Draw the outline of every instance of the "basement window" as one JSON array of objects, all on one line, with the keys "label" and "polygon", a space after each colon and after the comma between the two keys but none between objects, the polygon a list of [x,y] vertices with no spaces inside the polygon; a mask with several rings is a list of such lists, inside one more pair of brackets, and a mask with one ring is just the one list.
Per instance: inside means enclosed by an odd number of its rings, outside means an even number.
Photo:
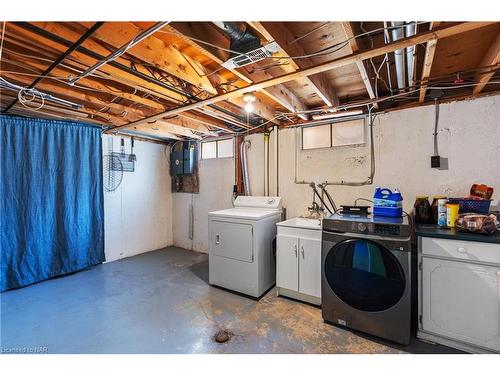
[{"label": "basement window", "polygon": [[201,159],[229,158],[234,156],[234,138],[229,138],[231,139],[226,139],[214,141],[201,142]]},{"label": "basement window", "polygon": [[331,147],[331,124],[309,127],[302,128],[302,149],[311,149]]},{"label": "basement window", "polygon": [[340,146],[352,146],[366,143],[365,124],[364,119],[357,119],[359,120],[354,120],[323,125],[307,127],[302,127],[302,149],[304,150],[335,147]]}]

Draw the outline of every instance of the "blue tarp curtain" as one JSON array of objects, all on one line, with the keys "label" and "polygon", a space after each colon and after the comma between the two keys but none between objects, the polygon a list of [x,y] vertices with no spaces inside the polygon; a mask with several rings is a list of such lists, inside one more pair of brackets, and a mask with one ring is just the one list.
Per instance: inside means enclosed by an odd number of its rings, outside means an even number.
[{"label": "blue tarp curtain", "polygon": [[104,261],[104,214],[103,209],[101,132],[98,127],[76,122],[33,119],[11,116],[0,116],[0,199],[1,291],[23,286],[56,276],[80,270]]}]

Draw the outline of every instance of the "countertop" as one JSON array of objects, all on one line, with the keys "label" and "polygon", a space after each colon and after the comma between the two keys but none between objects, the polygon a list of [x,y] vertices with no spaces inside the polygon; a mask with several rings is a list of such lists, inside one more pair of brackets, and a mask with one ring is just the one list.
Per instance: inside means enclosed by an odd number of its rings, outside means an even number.
[{"label": "countertop", "polygon": [[500,231],[497,231],[494,235],[479,234],[460,232],[455,229],[451,229],[441,228],[435,225],[425,225],[417,224],[415,230],[417,236],[459,240],[480,242],[487,243],[496,243],[500,244]]},{"label": "countertop", "polygon": [[321,221],[318,219],[303,218],[297,217],[298,218],[294,218],[284,221],[280,222],[275,225],[279,226],[296,228],[307,229],[318,230],[318,231],[322,229],[321,225]]}]

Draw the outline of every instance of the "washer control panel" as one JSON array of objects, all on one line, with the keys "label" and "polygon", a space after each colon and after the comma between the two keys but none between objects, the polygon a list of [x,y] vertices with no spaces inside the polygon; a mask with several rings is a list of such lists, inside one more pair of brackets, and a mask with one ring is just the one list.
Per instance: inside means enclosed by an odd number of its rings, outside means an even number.
[{"label": "washer control panel", "polygon": [[343,233],[347,232],[370,235],[374,235],[382,237],[403,237],[405,238],[411,235],[411,228],[409,225],[407,218],[384,218],[369,216],[360,216],[335,214],[325,219],[324,218],[322,227],[324,231]]}]

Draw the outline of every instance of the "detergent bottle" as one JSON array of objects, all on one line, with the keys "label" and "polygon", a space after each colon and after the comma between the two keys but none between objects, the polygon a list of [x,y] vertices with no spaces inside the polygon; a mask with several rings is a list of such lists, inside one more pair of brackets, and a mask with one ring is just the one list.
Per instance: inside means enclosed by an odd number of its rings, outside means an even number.
[{"label": "detergent bottle", "polygon": [[374,196],[373,211],[374,216],[402,217],[403,212],[402,207],[402,203],[403,199],[401,194],[398,189],[395,189],[394,192],[387,188],[376,187]]}]

